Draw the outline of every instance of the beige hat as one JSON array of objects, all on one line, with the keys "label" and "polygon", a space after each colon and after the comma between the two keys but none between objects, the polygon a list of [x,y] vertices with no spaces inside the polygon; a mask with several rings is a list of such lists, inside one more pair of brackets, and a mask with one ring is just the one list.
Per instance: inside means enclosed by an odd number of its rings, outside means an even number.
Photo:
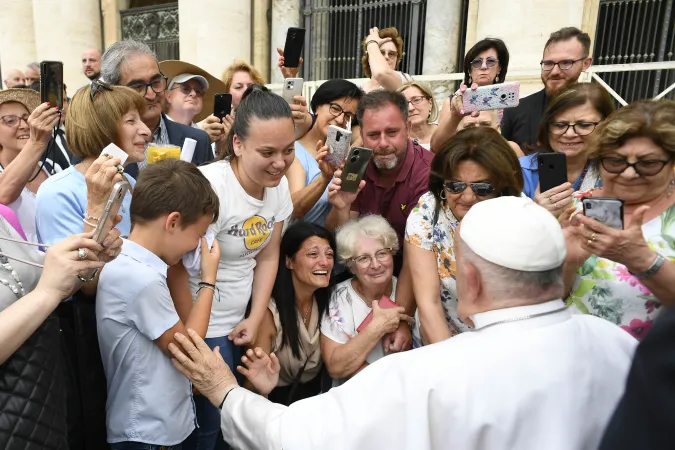
[{"label": "beige hat", "polygon": [[40,95],[37,91],[29,88],[13,88],[0,91],[0,105],[5,103],[16,102],[24,105],[30,114],[41,104]]},{"label": "beige hat", "polygon": [[[201,112],[194,117],[193,121],[197,123],[213,113],[215,93],[227,93],[225,85],[222,81],[218,79],[199,67],[189,63],[177,60],[166,60],[159,63],[161,72],[168,77],[170,87],[174,83],[174,77],[179,77],[183,81],[175,80],[175,82],[182,82],[195,77],[204,87],[202,80],[206,83],[206,90],[203,99],[203,107]],[[189,75],[189,78],[183,79],[185,75]]]},{"label": "beige hat", "polygon": [[473,252],[484,259],[497,265],[519,271],[531,272],[552,270],[561,266],[566,258],[566,244],[560,224],[552,214],[528,198],[509,196],[504,196],[479,202],[472,206],[461,222],[460,236]]}]

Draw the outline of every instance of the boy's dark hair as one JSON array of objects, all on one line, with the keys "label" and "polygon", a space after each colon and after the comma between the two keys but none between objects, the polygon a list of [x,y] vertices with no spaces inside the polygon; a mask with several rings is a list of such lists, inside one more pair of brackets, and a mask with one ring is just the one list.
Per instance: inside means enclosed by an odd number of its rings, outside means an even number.
[{"label": "boy's dark hair", "polygon": [[219,199],[208,180],[197,167],[190,163],[178,160],[164,160],[152,165],[147,166],[141,173],[133,191],[130,212],[132,226],[145,223],[175,212],[181,213],[181,226],[184,228],[195,223],[206,215],[212,216],[214,223],[219,217]]}]

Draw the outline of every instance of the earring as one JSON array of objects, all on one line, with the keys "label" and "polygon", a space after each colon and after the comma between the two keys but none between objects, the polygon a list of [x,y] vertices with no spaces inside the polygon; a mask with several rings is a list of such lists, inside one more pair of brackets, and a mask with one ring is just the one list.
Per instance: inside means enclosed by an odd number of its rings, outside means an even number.
[{"label": "earring", "polygon": [[446,194],[445,189],[442,189],[442,190],[439,195],[440,199],[444,201],[447,199],[447,195]]},{"label": "earring", "polygon": [[675,180],[671,180],[671,181],[669,184],[667,191],[667,197],[670,197],[673,193],[675,190]]},{"label": "earring", "polygon": [[500,74],[498,74],[495,79],[495,82],[498,83],[499,83],[500,80],[499,75]]},{"label": "earring", "polygon": [[474,83],[472,83],[472,79],[470,76],[468,79],[468,86],[470,86]]}]

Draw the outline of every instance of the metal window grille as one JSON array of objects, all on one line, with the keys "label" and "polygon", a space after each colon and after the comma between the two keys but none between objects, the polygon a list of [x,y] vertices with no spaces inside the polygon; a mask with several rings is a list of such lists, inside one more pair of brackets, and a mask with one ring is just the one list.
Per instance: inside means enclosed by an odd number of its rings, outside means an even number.
[{"label": "metal window grille", "polygon": [[[675,61],[675,0],[600,0],[600,8],[595,39],[594,55],[594,63],[599,65],[616,64],[646,63],[665,61]],[[641,99],[653,98],[675,82],[675,70],[654,70],[650,71],[617,72],[604,74],[602,79],[629,103]],[[665,96],[675,100],[675,90]]]},{"label": "metal window grille", "polygon": [[174,59],[179,59],[179,35],[178,2],[153,6],[129,9],[120,12],[121,17],[122,39],[132,39],[146,43],[156,54],[159,61]]},{"label": "metal window grille", "polygon": [[379,28],[396,27],[404,42],[403,57],[398,70],[411,74],[420,74],[422,70],[422,61],[424,41],[424,29],[426,10],[426,0],[305,0],[304,13],[304,22],[306,30],[305,43],[305,79],[318,80],[336,78],[360,78],[364,76],[361,60],[363,54],[361,45],[362,41],[369,33],[369,29],[376,26]]}]

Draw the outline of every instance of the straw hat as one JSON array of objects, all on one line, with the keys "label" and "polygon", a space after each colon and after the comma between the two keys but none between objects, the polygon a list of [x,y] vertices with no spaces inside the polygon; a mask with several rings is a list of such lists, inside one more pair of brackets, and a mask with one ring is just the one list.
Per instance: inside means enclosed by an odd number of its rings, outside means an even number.
[{"label": "straw hat", "polygon": [[30,114],[41,104],[40,95],[37,91],[29,88],[13,88],[0,91],[0,105],[11,102],[16,102],[24,105]]},{"label": "straw hat", "polygon": [[181,77],[182,81],[175,80],[177,82],[182,82],[188,79],[197,79],[203,86],[203,82],[199,78],[205,79],[208,84],[206,91],[203,98],[203,107],[201,112],[194,117],[193,121],[197,123],[213,113],[214,103],[214,96],[218,93],[227,93],[225,85],[222,81],[195,65],[183,61],[175,60],[166,60],[159,63],[161,72],[168,77],[169,85],[171,85],[174,77],[181,75],[191,75],[187,78]]}]

